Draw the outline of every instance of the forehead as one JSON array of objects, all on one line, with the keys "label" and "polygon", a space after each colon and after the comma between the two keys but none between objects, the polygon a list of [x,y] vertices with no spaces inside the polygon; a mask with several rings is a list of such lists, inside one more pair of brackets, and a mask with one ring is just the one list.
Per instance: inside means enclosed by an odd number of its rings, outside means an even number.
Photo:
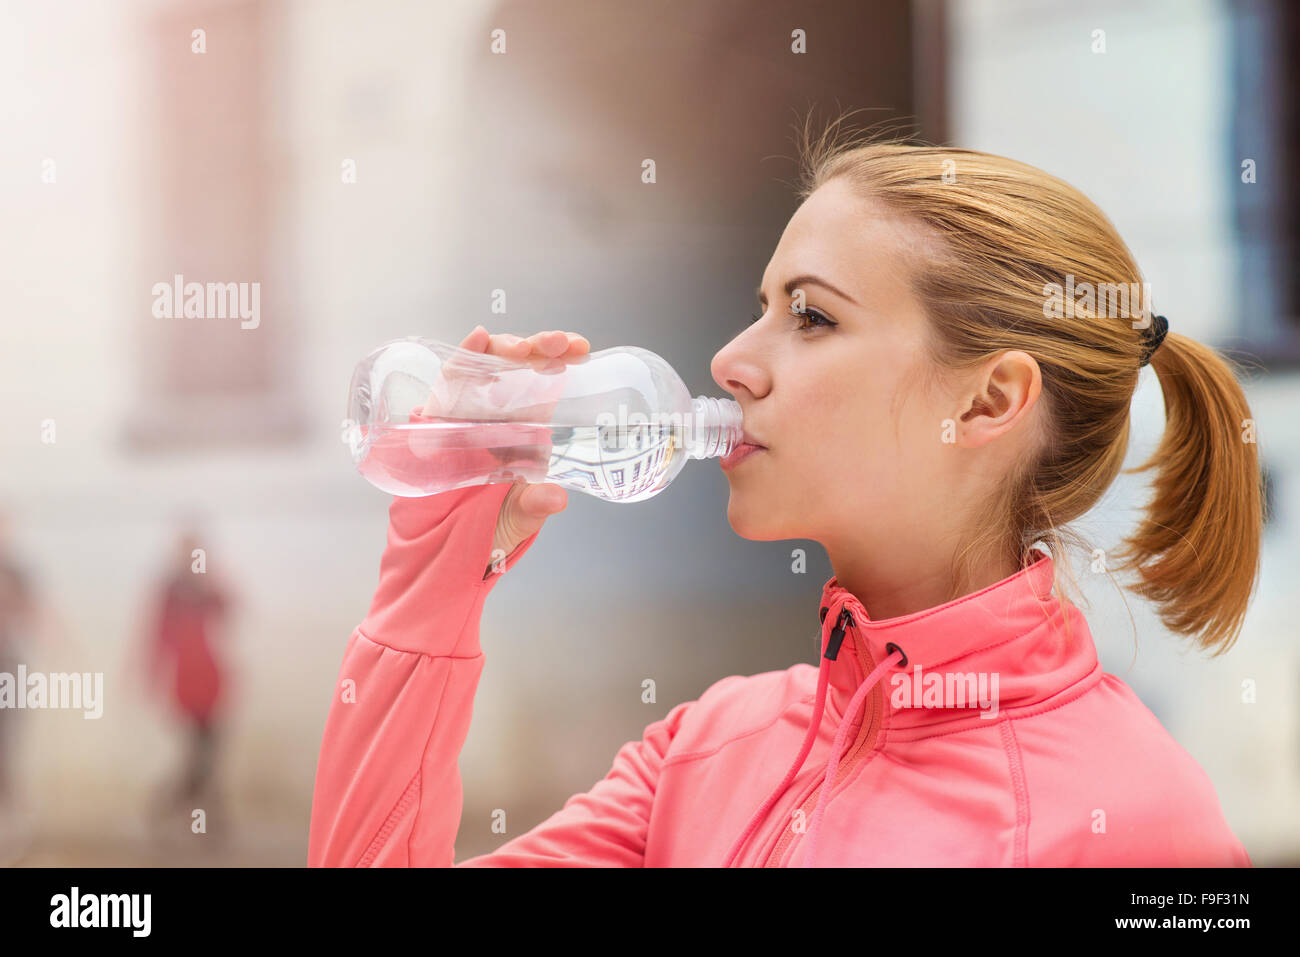
[{"label": "forehead", "polygon": [[783,233],[764,276],[764,287],[778,290],[785,276],[810,273],[824,277],[862,304],[906,293],[911,264],[924,245],[924,229],[901,218],[878,202],[858,194],[845,180],[833,180],[816,189],[795,212]]}]

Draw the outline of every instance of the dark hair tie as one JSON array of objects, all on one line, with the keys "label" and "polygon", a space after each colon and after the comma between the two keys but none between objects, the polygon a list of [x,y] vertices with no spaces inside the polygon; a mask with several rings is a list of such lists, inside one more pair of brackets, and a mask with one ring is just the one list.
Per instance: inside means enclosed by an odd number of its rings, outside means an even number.
[{"label": "dark hair tie", "polygon": [[1144,366],[1148,364],[1155,351],[1159,348],[1165,337],[1168,330],[1168,322],[1165,316],[1159,315],[1154,315],[1151,324],[1142,331],[1142,340],[1145,346],[1145,351],[1139,366]]}]

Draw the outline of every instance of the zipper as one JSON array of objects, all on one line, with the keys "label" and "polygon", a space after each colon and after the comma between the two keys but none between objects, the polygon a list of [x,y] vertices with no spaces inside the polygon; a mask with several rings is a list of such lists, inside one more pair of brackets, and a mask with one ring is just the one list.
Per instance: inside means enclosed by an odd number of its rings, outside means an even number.
[{"label": "zipper", "polygon": [[[873,706],[873,698],[882,691],[877,687],[868,693],[868,700],[862,704],[864,713],[858,735],[841,756],[836,775],[831,784],[832,789],[847,777],[848,773],[871,751],[879,731],[879,710]],[[844,609],[828,641],[826,656],[835,661],[845,634],[845,626],[854,624],[850,611]],[[787,822],[783,826],[784,832],[765,862],[763,867],[779,867],[796,835]],[[819,768],[815,785],[799,804],[805,827],[809,824],[821,790],[825,786],[824,769]],[[875,662],[853,637],[853,647],[860,663],[865,660],[864,675],[869,675],[875,669]]]}]

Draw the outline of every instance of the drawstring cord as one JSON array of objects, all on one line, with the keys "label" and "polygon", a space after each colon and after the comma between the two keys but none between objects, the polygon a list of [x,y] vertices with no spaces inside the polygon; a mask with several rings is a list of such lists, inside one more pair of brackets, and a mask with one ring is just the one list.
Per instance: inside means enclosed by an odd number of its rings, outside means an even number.
[{"label": "drawstring cord", "polygon": [[[746,827],[733,844],[723,863],[722,867],[730,867],[744,844],[767,816],[781,794],[785,792],[804,764],[819,730],[824,713],[829,674],[826,662],[837,658],[847,625],[855,624],[852,614],[842,606],[837,623],[829,636],[819,666],[819,677],[812,717],[799,752],[783,779],[751,817]],[[849,726],[866,696],[896,659],[906,662],[906,656],[901,649],[891,643],[892,652],[871,673],[855,692],[838,727],[827,765],[821,793],[814,812],[803,866],[812,866],[816,848],[816,840]]]},{"label": "drawstring cord", "polygon": [[866,696],[875,686],[888,668],[892,667],[895,659],[903,660],[902,650],[895,647],[894,651],[878,665],[856,691],[838,728],[827,765],[821,793],[812,817],[807,842],[807,849],[801,867],[813,867],[817,846],[817,837],[830,795],[841,752],[849,727]]},{"label": "drawstring cord", "polygon": [[730,867],[739,850],[754,831],[766,817],[780,794],[784,793],[802,766],[811,748],[817,732],[823,712],[829,675],[829,669],[825,667],[826,658],[822,658],[813,717],[798,755],[783,780],[772,792],[751,818],[746,828],[734,843],[722,866]]},{"label": "drawstring cord", "polygon": [[[819,663],[819,677],[813,715],[798,755],[782,781],[772,792],[752,816],[744,830],[733,844],[722,866],[729,868],[743,845],[766,817],[780,795],[784,793],[803,765],[816,737],[824,710],[829,673],[826,661],[836,659],[845,631],[846,622],[851,621],[851,614],[842,607],[836,625],[830,634]],[[823,623],[829,609],[823,609],[822,619]]]}]

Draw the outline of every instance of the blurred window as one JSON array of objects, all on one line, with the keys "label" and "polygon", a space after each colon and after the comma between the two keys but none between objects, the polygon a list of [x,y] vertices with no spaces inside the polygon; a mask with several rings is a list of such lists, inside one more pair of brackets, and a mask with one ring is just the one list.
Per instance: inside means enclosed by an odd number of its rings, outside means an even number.
[{"label": "blurred window", "polygon": [[275,264],[285,261],[285,250],[276,244],[277,156],[272,148],[277,98],[274,72],[277,4],[237,1],[159,9],[146,20],[144,48],[149,52],[146,98],[150,139],[142,146],[140,171],[153,206],[142,211],[141,268],[129,292],[137,320],[131,330],[137,396],[125,432],[128,447],[138,450],[285,441],[304,432],[293,390],[296,351],[290,337],[290,308]]}]

